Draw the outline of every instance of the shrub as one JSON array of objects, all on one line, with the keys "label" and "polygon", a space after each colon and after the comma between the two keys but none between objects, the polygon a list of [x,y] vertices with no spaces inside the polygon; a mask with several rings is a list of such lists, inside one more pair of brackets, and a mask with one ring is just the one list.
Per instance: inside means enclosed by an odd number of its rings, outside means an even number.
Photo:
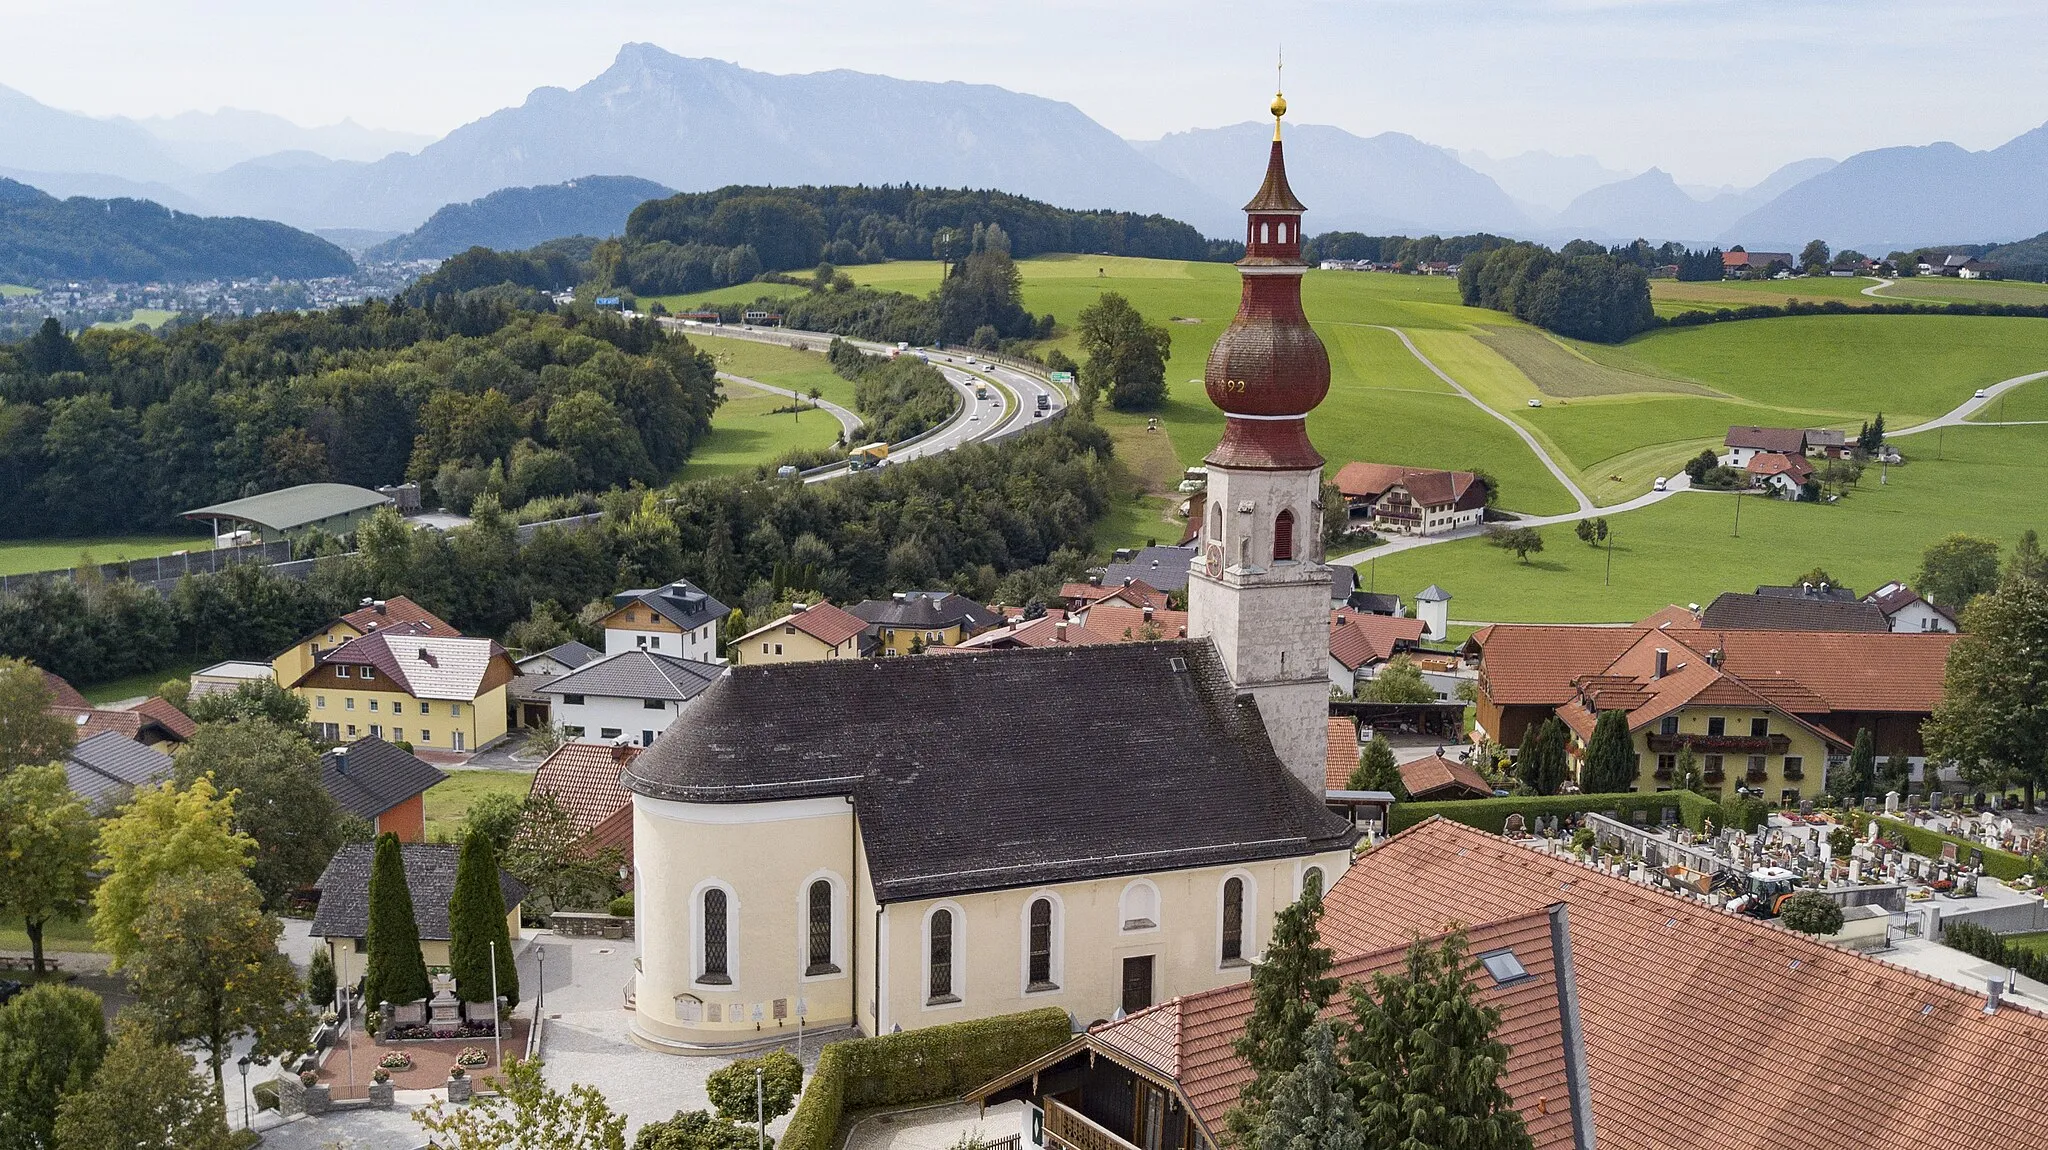
[{"label": "shrub", "polygon": [[[633,1150],[756,1150],[757,1132],[747,1126],[711,1114],[702,1110],[679,1111],[670,1119],[652,1122],[642,1127],[632,1143]],[[765,1146],[773,1147],[776,1141],[768,1139]]]},{"label": "shrub", "polygon": [[1690,829],[1698,832],[1709,819],[1718,826],[1723,822],[1719,804],[1693,792],[1676,790],[1666,792],[1524,796],[1489,799],[1397,803],[1391,812],[1389,830],[1400,831],[1438,815],[1495,834],[1503,833],[1506,820],[1511,814],[1523,814],[1527,828],[1533,831],[1536,817],[1594,812],[1629,821],[1634,811],[1645,811],[1651,824],[1661,822],[1664,808],[1675,808],[1678,819]]},{"label": "shrub", "polygon": [[274,1080],[268,1080],[257,1084],[251,1088],[253,1097],[258,1110],[274,1110],[280,1107],[278,1088]]},{"label": "shrub", "polygon": [[756,1117],[756,1069],[763,1071],[760,1099],[760,1117],[765,1121],[772,1121],[789,1112],[802,1085],[803,1067],[789,1051],[775,1050],[758,1058],[740,1059],[710,1074],[706,1082],[707,1096],[722,1118],[751,1123]]},{"label": "shrub", "polygon": [[330,953],[324,948],[315,948],[310,964],[307,983],[309,1000],[324,1007],[332,1005],[336,997],[337,987],[336,971]]},{"label": "shrub", "polygon": [[608,913],[616,917],[629,918],[634,917],[634,899],[632,893],[628,892],[610,901],[607,906]]},{"label": "shrub", "polygon": [[1930,857],[1940,858],[1942,843],[1949,842],[1957,843],[1959,856],[1966,861],[1972,848],[1983,852],[1985,874],[2009,882],[2030,873],[2031,863],[2026,857],[1997,849],[1985,847],[1965,839],[1913,826],[1897,820],[1879,817],[1878,821],[1885,837],[1904,841],[1907,847],[1915,853]]},{"label": "shrub", "polygon": [[957,1098],[970,1089],[1060,1046],[1070,1038],[1068,1016],[1056,1007],[838,1043],[826,1047],[782,1139],[783,1150],[835,1150],[840,1124],[849,1112]]},{"label": "shrub", "polygon": [[1796,893],[1786,900],[1781,913],[1781,920],[1788,929],[1814,936],[1832,936],[1841,929],[1844,919],[1842,909],[1833,899],[1818,891],[1810,890]]}]

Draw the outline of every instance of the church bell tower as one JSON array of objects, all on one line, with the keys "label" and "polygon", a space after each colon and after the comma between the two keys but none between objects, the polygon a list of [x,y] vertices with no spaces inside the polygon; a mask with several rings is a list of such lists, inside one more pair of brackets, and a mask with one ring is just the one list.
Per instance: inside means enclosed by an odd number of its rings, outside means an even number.
[{"label": "church bell tower", "polygon": [[1287,104],[1278,93],[1273,101],[1274,135],[1264,181],[1244,210],[1247,216],[1246,255],[1237,265],[1243,278],[1240,307],[1208,356],[1204,380],[1209,399],[1227,415],[1224,437],[1205,461],[1208,471],[1206,506],[1189,583],[1190,635],[1209,637],[1217,646],[1237,688],[1253,694],[1272,742],[1284,764],[1319,797],[1324,792],[1327,745],[1329,568],[1323,563],[1321,481],[1324,460],[1309,443],[1304,420],[1330,389],[1330,366],[1325,348],[1308,323],[1301,304],[1303,206],[1290,190],[1285,173],[1280,126]]}]

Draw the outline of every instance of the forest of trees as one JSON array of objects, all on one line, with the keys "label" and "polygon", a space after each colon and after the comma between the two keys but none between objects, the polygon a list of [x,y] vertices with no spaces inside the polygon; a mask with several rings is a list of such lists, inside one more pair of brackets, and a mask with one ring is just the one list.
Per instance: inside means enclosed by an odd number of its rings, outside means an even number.
[{"label": "forest of trees", "polygon": [[173,211],[148,200],[73,198],[61,200],[27,185],[0,177],[0,282],[38,283],[51,279],[107,280],[129,282],[246,277],[315,278],[350,274],[355,263],[342,249],[318,237],[280,223],[256,219],[204,217]]},{"label": "forest of trees", "polygon": [[1353,232],[1332,231],[1313,236],[1304,245],[1304,258],[1312,263],[1323,260],[1368,261],[1376,263],[1397,263],[1407,268],[1434,261],[1460,262],[1473,253],[1489,251],[1512,242],[1502,237],[1485,233],[1447,237],[1432,235],[1415,238],[1400,235],[1376,236]]},{"label": "forest of trees", "polygon": [[1507,312],[1527,322],[1565,336],[1607,343],[1619,342],[1656,325],[1645,269],[1587,241],[1574,241],[1558,253],[1534,244],[1516,243],[1465,257],[1458,279],[1464,305]]},{"label": "forest of trees", "polygon": [[579,531],[544,526],[523,546],[493,497],[478,499],[474,525],[448,532],[413,531],[392,513],[382,512],[356,533],[354,555],[328,557],[302,582],[250,564],[183,580],[165,597],[130,582],[56,581],[0,598],[0,654],[25,658],[81,684],[148,672],[182,661],[269,657],[364,598],[407,595],[469,634],[502,636],[535,649],[583,634],[582,612],[620,589],[687,577],[754,618],[797,595],[851,602],[908,587],[948,587],[985,602],[1053,601],[1062,582],[1083,577],[1096,523],[1108,510],[1111,488],[1109,436],[1085,419],[1069,417],[993,445],[972,445],[821,485],[730,477],[652,489],[625,488],[600,495],[603,519]]},{"label": "forest of trees", "polygon": [[423,480],[451,507],[465,508],[479,492],[495,492],[505,505],[634,482],[659,483],[675,473],[707,430],[718,399],[711,359],[648,320],[627,322],[603,313],[536,314],[487,297],[439,297],[427,308],[385,303],[185,325],[164,335],[93,329],[72,340],[50,323],[32,340],[0,349],[0,489],[10,494],[0,536],[103,535],[188,526],[175,517],[184,510],[298,483],[334,481],[374,487],[408,478]]}]

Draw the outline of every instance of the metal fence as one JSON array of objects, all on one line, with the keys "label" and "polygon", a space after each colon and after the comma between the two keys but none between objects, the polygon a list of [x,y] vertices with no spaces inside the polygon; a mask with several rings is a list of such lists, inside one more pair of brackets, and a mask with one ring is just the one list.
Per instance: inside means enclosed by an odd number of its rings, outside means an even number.
[{"label": "metal fence", "polygon": [[[192,550],[177,554],[96,565],[95,575],[106,582],[127,579],[151,585],[173,584],[185,575],[212,573],[242,563],[274,564],[290,559],[291,547],[289,541],[277,541],[233,548]],[[59,569],[0,577],[0,593],[16,592],[36,584],[75,578],[78,569]]]}]

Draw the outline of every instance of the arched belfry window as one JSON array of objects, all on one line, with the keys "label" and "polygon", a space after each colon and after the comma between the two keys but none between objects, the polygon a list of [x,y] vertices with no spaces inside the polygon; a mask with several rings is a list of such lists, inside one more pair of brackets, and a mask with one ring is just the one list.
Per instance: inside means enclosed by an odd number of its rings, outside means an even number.
[{"label": "arched belfry window", "polygon": [[702,973],[698,981],[713,984],[730,984],[729,945],[730,932],[729,901],[726,891],[716,888],[704,890],[702,897],[703,934]]},{"label": "arched belfry window", "polygon": [[1292,560],[1294,556],[1295,517],[1291,510],[1283,510],[1275,517],[1274,526],[1273,557],[1275,562]]},{"label": "arched belfry window", "polygon": [[819,879],[810,884],[808,892],[808,936],[806,976],[815,976],[839,973],[832,959],[833,943],[833,892],[831,883],[824,879]]},{"label": "arched belfry window", "polygon": [[1223,515],[1220,507],[1213,503],[1209,506],[1209,535],[1211,540],[1221,544],[1223,536]]}]

